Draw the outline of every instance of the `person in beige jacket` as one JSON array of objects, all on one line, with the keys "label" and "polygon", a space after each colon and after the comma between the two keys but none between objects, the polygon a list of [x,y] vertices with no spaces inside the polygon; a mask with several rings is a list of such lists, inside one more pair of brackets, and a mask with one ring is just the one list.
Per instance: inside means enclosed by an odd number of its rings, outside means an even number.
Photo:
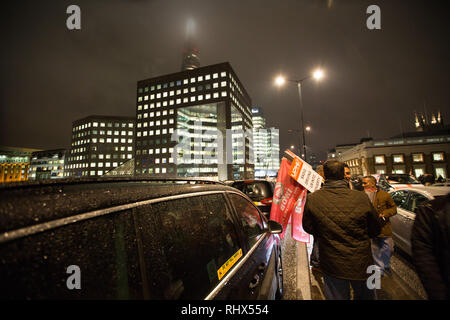
[{"label": "person in beige jacket", "polygon": [[391,276],[390,261],[393,250],[392,229],[389,219],[397,213],[397,208],[395,203],[388,193],[376,187],[376,179],[372,176],[367,176],[363,178],[362,183],[365,192],[369,198],[379,215],[380,222],[382,227],[379,235],[375,238],[371,240],[372,244],[372,251],[374,262],[381,270],[382,275],[386,274]]}]

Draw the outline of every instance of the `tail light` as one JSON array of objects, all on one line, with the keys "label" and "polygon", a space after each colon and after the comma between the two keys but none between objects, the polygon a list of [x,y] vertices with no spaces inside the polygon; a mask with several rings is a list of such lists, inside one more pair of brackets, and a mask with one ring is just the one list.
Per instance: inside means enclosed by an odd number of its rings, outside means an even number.
[{"label": "tail light", "polygon": [[266,198],[268,199],[261,200],[261,203],[265,205],[271,205],[273,201],[273,200],[272,196],[271,198]]}]

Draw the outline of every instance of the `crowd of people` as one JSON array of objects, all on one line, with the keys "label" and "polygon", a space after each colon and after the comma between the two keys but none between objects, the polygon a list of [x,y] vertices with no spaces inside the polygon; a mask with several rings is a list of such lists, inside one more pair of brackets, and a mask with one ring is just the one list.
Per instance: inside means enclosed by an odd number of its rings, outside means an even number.
[{"label": "crowd of people", "polygon": [[[362,180],[363,191],[354,189],[350,180],[351,176],[349,168],[342,162],[335,160],[329,160],[322,166],[318,167],[317,171],[325,179],[322,188],[308,195],[303,214],[303,229],[314,237],[313,248],[310,259],[311,266],[322,273],[324,282],[324,294],[326,299],[349,300],[352,287],[354,299],[376,300],[376,288],[368,284],[368,279],[373,274],[369,271],[375,269],[380,277],[391,276],[390,262],[394,247],[390,218],[397,213],[397,206],[388,193],[378,188],[376,179],[372,176],[365,176]],[[449,251],[450,231],[449,195],[446,199],[438,204],[432,203],[418,213],[412,235],[412,243],[417,272],[428,294],[431,299],[449,299],[450,257]]]}]

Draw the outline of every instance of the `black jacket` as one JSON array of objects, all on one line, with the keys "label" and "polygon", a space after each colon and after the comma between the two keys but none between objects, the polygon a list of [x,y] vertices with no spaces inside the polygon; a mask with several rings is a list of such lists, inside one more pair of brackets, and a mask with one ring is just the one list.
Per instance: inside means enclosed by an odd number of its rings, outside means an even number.
[{"label": "black jacket", "polygon": [[313,235],[318,242],[319,248],[320,267],[325,274],[336,278],[352,280],[365,280],[369,275],[366,268],[373,264],[370,239],[377,236],[381,229],[377,212],[364,192],[349,189],[344,180],[332,181],[327,180],[322,189],[308,195],[306,200],[303,218],[303,227],[305,231]]},{"label": "black jacket", "polygon": [[450,299],[450,193],[445,197],[434,200],[418,209],[412,231],[411,240],[413,259],[417,272],[430,299],[436,300],[441,299]]}]

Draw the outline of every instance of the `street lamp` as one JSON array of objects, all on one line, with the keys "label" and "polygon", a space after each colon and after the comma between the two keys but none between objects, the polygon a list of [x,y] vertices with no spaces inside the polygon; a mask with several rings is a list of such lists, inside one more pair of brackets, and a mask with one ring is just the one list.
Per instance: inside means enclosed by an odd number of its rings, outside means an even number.
[{"label": "street lamp", "polygon": [[302,129],[303,147],[303,156],[305,160],[307,159],[306,155],[306,151],[305,130],[310,132],[311,128],[308,126],[305,128],[304,124],[303,109],[302,94],[301,89],[303,81],[308,80],[306,79],[312,78],[316,80],[316,81],[320,81],[324,76],[324,72],[320,69],[316,69],[312,74],[304,78],[299,80],[293,79],[286,79],[284,76],[280,75],[276,77],[275,82],[276,85],[281,87],[287,82],[285,81],[293,82],[297,84],[298,91],[300,104],[300,114],[301,118],[300,120]]}]

